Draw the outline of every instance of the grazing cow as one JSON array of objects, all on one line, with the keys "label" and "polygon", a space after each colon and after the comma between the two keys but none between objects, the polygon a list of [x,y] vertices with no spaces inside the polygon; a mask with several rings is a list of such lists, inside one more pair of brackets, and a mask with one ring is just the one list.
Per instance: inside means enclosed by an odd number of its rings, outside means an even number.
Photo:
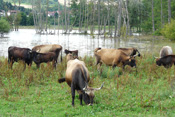
[{"label": "grazing cow", "polygon": [[127,54],[127,55],[132,56],[136,55],[137,51],[138,53],[139,58],[140,57],[140,53],[137,49],[133,47],[134,48],[119,48],[117,49],[121,50]]},{"label": "grazing cow", "polygon": [[127,54],[122,51],[118,49],[106,49],[96,48],[94,52],[96,59],[96,64],[97,66],[100,62],[100,67],[102,63],[104,63],[109,66],[113,66],[113,68],[117,66],[120,67],[122,67],[124,69],[125,66],[128,65],[132,67],[136,67],[135,58],[136,55],[132,56],[127,55]]},{"label": "grazing cow", "polygon": [[161,50],[160,51],[160,58],[161,58],[168,55],[172,55],[173,53],[172,48],[169,46],[163,46]]},{"label": "grazing cow", "polygon": [[77,58],[78,58],[78,50],[74,50],[72,51],[65,49],[65,51],[64,51],[66,55],[69,54],[69,53],[73,55],[74,59]]},{"label": "grazing cow", "polygon": [[[21,60],[30,66],[31,66],[32,62],[32,51],[28,48],[21,48],[13,46],[10,46],[8,49],[8,63],[11,64],[11,68],[12,70],[13,63],[19,61],[17,60]],[[24,70],[26,66],[27,65],[25,65]]]},{"label": "grazing cow", "polygon": [[[93,88],[88,86],[88,83],[90,79],[89,73],[87,68],[86,67],[84,62],[77,59],[73,59],[75,60],[70,60],[67,62],[67,66],[65,78],[58,79],[58,82],[61,83],[65,81],[66,81],[69,86],[71,87],[72,99],[72,106],[74,106],[75,90],[77,90],[79,94],[80,104],[81,106],[82,104],[82,98],[86,104],[92,105],[93,103],[94,96],[94,92],[101,89],[103,87],[103,83],[102,86],[99,88]],[[69,53],[68,55],[70,55]]]},{"label": "grazing cow", "polygon": [[169,68],[174,64],[175,66],[175,55],[168,55],[166,56],[165,56],[161,58],[157,58],[156,60],[156,64],[159,66],[163,65],[165,68]]},{"label": "grazing cow", "polygon": [[57,61],[58,55],[54,52],[41,53],[35,52],[37,51],[32,51],[33,53],[33,60],[37,66],[38,69],[41,63],[43,63],[51,62],[52,60],[53,64],[53,67],[56,68]]},{"label": "grazing cow", "polygon": [[[61,45],[57,45],[57,44],[39,45],[32,48],[32,51],[35,51],[40,53],[48,53],[48,52],[58,52],[56,53],[58,55],[57,57],[58,57],[61,50],[62,50],[62,46]],[[61,61],[62,61],[62,52],[61,52]],[[58,50],[60,50],[58,51]],[[57,51],[56,50],[57,50]]]}]

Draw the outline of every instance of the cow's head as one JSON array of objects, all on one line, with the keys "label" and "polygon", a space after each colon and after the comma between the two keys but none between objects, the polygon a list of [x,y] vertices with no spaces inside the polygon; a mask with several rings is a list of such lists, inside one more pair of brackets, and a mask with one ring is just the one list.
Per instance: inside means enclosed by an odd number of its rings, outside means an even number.
[{"label": "cow's head", "polygon": [[133,48],[133,51],[131,55],[132,56],[136,55],[137,51],[138,53],[139,58],[141,55],[139,51],[137,50],[139,49]]},{"label": "cow's head", "polygon": [[156,64],[159,66],[161,66],[161,63],[160,58],[156,58]]},{"label": "cow's head", "polygon": [[64,50],[66,51],[64,51],[66,55],[68,54],[72,54],[72,55],[74,58],[75,60],[77,58],[78,60],[78,50],[71,51],[66,49]]},{"label": "cow's head", "polygon": [[94,88],[90,87],[87,85],[83,88],[83,92],[84,90],[82,97],[85,103],[89,105],[93,105],[93,101],[94,97],[95,97],[94,92],[100,90],[103,86],[104,83],[103,83],[100,88]]}]

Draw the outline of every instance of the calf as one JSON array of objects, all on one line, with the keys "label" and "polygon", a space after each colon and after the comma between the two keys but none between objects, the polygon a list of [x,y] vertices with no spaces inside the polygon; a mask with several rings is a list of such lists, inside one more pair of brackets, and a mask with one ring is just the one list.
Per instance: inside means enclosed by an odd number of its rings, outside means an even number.
[{"label": "calf", "polygon": [[165,56],[161,58],[157,58],[156,60],[156,64],[159,66],[163,65],[165,68],[169,68],[174,64],[175,66],[175,55],[168,55],[166,56]]},{"label": "calf", "polygon": [[61,53],[61,62],[62,60],[62,53],[61,49],[62,51],[62,46],[57,44],[47,44],[45,45],[38,45],[32,48],[32,51],[35,51],[41,53],[55,52],[56,52],[57,56],[58,54],[57,58],[58,58],[60,51]]},{"label": "calf", "polygon": [[43,53],[39,53],[35,51],[33,51],[33,60],[37,66],[38,69],[41,63],[43,63],[51,62],[52,60],[53,64],[53,67],[56,68],[57,60],[58,55],[54,52]]},{"label": "calf", "polygon": [[[11,63],[11,66],[10,66],[12,70],[13,63],[19,61],[17,60],[22,60],[22,61],[30,66],[31,66],[32,62],[32,56],[33,58],[32,53],[32,51],[28,48],[23,48],[12,46],[11,45],[8,49],[8,63]],[[26,68],[26,64],[24,68],[25,69]]]},{"label": "calf", "polygon": [[[71,87],[72,99],[72,106],[74,106],[75,90],[77,90],[79,94],[80,104],[81,106],[82,104],[82,98],[86,104],[92,105],[93,103],[94,96],[94,92],[101,89],[103,87],[103,83],[102,86],[99,88],[93,88],[88,86],[88,83],[90,79],[89,73],[87,68],[86,67],[84,62],[77,59],[73,59],[75,60],[70,60],[67,62],[67,66],[65,78],[58,79],[58,82],[61,83],[65,81],[66,81],[69,86]],[[68,56],[70,55],[69,53]]]}]

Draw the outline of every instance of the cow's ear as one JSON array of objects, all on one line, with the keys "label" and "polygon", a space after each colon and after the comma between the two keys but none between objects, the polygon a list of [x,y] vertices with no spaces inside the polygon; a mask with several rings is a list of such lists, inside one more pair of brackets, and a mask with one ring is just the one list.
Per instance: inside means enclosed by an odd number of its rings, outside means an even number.
[{"label": "cow's ear", "polygon": [[66,53],[64,54],[66,54],[70,53],[69,52],[66,48],[64,52]]},{"label": "cow's ear", "polygon": [[130,57],[129,62],[131,62],[131,58]]}]

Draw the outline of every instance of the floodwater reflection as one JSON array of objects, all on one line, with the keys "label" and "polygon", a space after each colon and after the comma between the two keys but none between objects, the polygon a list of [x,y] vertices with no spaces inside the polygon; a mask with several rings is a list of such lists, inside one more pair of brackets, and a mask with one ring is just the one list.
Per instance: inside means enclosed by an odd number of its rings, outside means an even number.
[{"label": "floodwater reflection", "polygon": [[23,47],[32,49],[34,46],[44,44],[58,44],[62,45],[63,49],[78,50],[79,50],[79,55],[82,56],[88,55],[89,56],[93,56],[93,52],[95,48],[99,47],[108,48],[130,47],[135,47],[139,49],[139,51],[148,51],[152,50],[155,46],[148,40],[144,40],[138,39],[138,37],[134,39],[104,39],[103,37],[95,36],[95,38],[91,38],[93,37],[89,35],[71,34],[47,35],[42,35],[36,34],[34,29],[20,29],[19,31],[15,32],[16,31],[11,32],[6,36],[9,38],[0,38],[0,56],[8,57],[8,47],[11,46]]}]

